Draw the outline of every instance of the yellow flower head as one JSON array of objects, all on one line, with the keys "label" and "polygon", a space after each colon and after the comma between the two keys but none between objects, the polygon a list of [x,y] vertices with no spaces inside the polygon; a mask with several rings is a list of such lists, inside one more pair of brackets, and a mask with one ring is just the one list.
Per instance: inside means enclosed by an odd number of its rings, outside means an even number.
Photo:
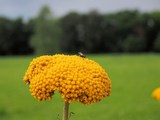
[{"label": "yellow flower head", "polygon": [[65,101],[70,103],[74,101],[81,102],[79,103],[87,104],[94,103],[99,101],[103,98],[110,95],[111,87],[111,82],[107,74],[103,68],[100,65],[93,61],[79,56],[73,55],[74,56],[65,55],[61,55],[57,54],[59,55],[47,56],[42,56],[37,58],[32,61],[24,77],[24,81],[28,84],[29,84],[31,94],[35,97],[41,101],[48,99],[51,99],[51,97],[54,93],[55,90],[58,90],[62,97]]},{"label": "yellow flower head", "polygon": [[155,99],[160,101],[160,88],[156,88],[153,92],[152,95],[153,99],[154,97]]}]

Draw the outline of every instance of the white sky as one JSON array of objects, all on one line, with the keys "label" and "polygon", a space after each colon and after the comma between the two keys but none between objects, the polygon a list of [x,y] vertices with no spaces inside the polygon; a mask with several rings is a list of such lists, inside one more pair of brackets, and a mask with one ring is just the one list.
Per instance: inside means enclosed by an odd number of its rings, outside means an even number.
[{"label": "white sky", "polygon": [[5,16],[9,17],[14,18],[21,16],[25,19],[28,19],[33,16],[37,15],[37,14],[42,6],[45,4],[49,5],[49,6],[52,10],[56,16],[61,16],[71,11],[76,11],[84,13],[93,10],[91,9],[95,9],[102,13],[106,13],[115,12],[120,10],[129,9],[137,9],[143,12],[148,12],[156,10],[159,10],[160,12],[160,0],[0,0],[0,16]]}]

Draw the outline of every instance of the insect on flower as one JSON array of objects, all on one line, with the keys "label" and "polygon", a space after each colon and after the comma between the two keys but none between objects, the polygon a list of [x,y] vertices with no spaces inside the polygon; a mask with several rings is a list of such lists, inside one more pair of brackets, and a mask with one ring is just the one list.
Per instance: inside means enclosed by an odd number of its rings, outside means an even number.
[{"label": "insect on flower", "polygon": [[78,52],[78,55],[83,58],[87,58],[86,57],[82,52]]}]

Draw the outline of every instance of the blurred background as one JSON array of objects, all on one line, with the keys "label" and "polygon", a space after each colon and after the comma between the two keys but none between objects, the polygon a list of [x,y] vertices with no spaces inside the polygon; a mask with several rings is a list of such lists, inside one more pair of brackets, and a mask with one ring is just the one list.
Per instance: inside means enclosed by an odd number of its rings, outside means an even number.
[{"label": "blurred background", "polygon": [[62,1],[54,0],[36,0],[32,1],[22,0],[13,0],[15,1],[7,0],[1,0],[0,3],[0,55],[18,55],[41,54],[68,53],[76,53],[79,51],[86,53],[122,53],[127,52],[131,53],[146,52],[160,52],[160,1],[158,0],[150,1],[152,0],[135,0],[137,1],[122,0],[118,1],[114,0],[111,1],[107,0],[101,0],[101,2],[94,0],[83,0],[79,1],[71,0],[67,1],[61,0]]},{"label": "blurred background", "polygon": [[60,120],[62,116],[63,99],[56,93],[51,101],[39,102],[30,95],[29,87],[23,82],[23,77],[31,60],[37,56],[48,54],[53,55],[57,53],[76,54],[80,51],[84,53],[88,58],[97,62],[106,70],[112,81],[112,89],[111,96],[102,100],[102,101],[92,105],[84,106],[78,103],[74,102],[70,105],[70,111],[76,113],[71,116],[70,120],[153,120],[160,120],[159,109],[160,111],[160,103],[156,101],[151,97],[152,91],[160,85],[160,16],[160,0],[77,0],[0,0],[0,120]]}]

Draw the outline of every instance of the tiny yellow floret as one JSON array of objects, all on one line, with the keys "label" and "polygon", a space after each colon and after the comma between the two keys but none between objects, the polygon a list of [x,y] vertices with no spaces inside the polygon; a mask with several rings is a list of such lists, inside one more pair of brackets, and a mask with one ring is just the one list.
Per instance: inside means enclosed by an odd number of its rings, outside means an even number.
[{"label": "tiny yellow floret", "polygon": [[153,91],[152,96],[153,98],[159,101],[160,101],[160,88],[157,88]]},{"label": "tiny yellow floret", "polygon": [[107,74],[103,68],[97,63],[87,58],[82,57],[74,55],[68,55],[59,54],[51,56],[47,55],[45,56],[41,56],[33,60],[30,64],[26,73],[24,77],[24,81],[28,84],[29,84],[31,95],[32,95],[36,98],[41,101],[43,101],[47,99],[50,100],[55,90],[59,91],[59,92],[66,102],[72,103],[70,102],[76,101],[85,104],[89,104],[94,103],[99,101],[103,98],[110,95],[111,87],[111,82]]}]

